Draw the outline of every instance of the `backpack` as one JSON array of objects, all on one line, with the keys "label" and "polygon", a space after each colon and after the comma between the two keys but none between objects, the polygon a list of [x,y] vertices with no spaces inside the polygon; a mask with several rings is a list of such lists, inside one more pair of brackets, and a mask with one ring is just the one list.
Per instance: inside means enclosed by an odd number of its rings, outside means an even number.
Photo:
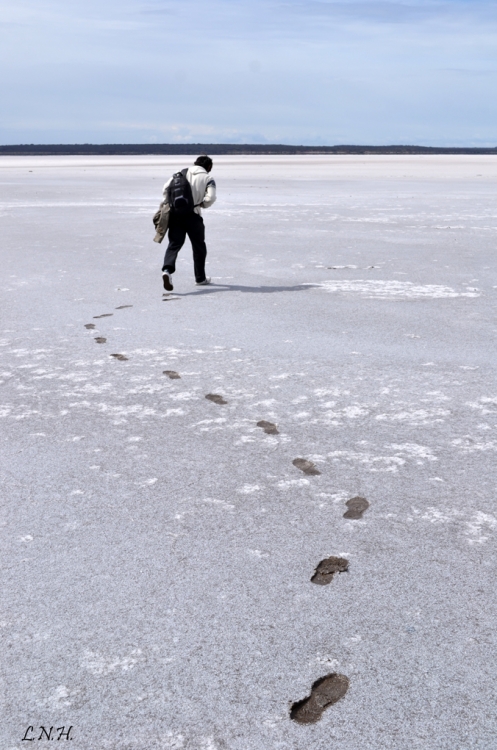
[{"label": "backpack", "polygon": [[185,214],[190,213],[194,210],[195,206],[193,198],[191,186],[186,177],[187,169],[183,169],[173,175],[172,181],[168,189],[168,201],[172,210],[179,214]]}]

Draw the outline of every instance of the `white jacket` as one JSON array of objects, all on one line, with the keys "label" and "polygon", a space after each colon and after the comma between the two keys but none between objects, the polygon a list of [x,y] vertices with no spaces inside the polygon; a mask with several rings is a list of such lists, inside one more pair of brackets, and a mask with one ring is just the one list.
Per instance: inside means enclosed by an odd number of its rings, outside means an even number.
[{"label": "white jacket", "polygon": [[[216,201],[216,185],[214,180],[210,175],[203,167],[195,165],[188,169],[186,176],[191,185],[194,203],[196,207],[194,210],[197,214],[202,215],[201,208],[208,208]],[[172,181],[172,176],[169,181],[164,185],[163,192],[163,201],[167,200],[167,189]]]}]

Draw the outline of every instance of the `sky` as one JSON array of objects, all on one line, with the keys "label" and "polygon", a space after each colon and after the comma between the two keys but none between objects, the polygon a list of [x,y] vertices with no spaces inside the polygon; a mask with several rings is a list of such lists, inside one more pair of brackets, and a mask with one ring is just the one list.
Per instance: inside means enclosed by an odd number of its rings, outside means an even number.
[{"label": "sky", "polygon": [[0,0],[0,143],[279,143],[313,145],[361,144],[368,145],[497,146],[497,0],[177,0],[14,0]]}]

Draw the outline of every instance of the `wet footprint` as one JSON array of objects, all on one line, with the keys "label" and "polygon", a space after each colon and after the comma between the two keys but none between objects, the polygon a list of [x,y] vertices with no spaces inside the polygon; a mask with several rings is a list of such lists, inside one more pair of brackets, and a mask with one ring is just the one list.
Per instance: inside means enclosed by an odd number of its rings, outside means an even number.
[{"label": "wet footprint", "polygon": [[321,473],[316,467],[314,463],[308,460],[301,458],[297,458],[292,461],[294,466],[301,470],[304,474],[309,475],[320,475]]},{"label": "wet footprint", "polygon": [[95,324],[89,323],[90,324],[85,324],[84,327],[89,330],[94,329],[96,328]]},{"label": "wet footprint", "polygon": [[208,400],[220,405],[226,404],[228,403],[221,395],[217,394],[208,394],[204,397]]},{"label": "wet footprint", "polygon": [[171,379],[179,379],[182,377],[175,371],[169,370],[165,370],[164,369],[163,374],[168,376]]},{"label": "wet footprint", "polygon": [[293,704],[290,713],[290,718],[301,724],[309,724],[317,722],[328,707],[334,704],[345,695],[349,687],[349,679],[344,675],[333,673],[319,679],[313,684],[310,696],[300,701]]},{"label": "wet footprint", "polygon": [[314,583],[320,585],[325,585],[331,582],[334,574],[348,571],[349,563],[347,559],[333,556],[321,561],[316,568],[314,574],[310,580]]},{"label": "wet footprint", "polygon": [[102,314],[97,316],[93,316],[94,319],[97,319],[107,317],[113,316],[113,314],[111,313],[107,314]]},{"label": "wet footprint", "polygon": [[107,339],[104,337],[97,337],[94,339],[96,343],[101,344],[106,343]]},{"label": "wet footprint", "polygon": [[264,432],[267,434],[273,435],[275,434],[279,434],[279,432],[276,425],[272,423],[265,420],[259,420],[261,421],[257,422],[257,426],[263,428]]},{"label": "wet footprint", "polygon": [[125,356],[125,355],[118,353],[114,353],[110,355],[110,356],[120,361],[128,361],[128,357]]},{"label": "wet footprint", "polygon": [[122,305],[115,308],[115,309],[119,310],[127,308],[130,308],[134,306],[132,305]]},{"label": "wet footprint", "polygon": [[370,504],[364,497],[357,496],[350,499],[345,503],[348,509],[343,515],[344,518],[357,520],[362,518],[364,512],[366,511]]}]

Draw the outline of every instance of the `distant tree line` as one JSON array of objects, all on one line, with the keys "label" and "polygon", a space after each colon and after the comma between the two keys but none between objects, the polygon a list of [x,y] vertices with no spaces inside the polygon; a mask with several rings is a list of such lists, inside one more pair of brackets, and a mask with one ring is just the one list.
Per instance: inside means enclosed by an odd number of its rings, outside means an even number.
[{"label": "distant tree line", "polygon": [[0,155],[186,155],[202,153],[213,155],[286,155],[309,154],[425,154],[429,155],[444,154],[497,154],[497,148],[451,148],[401,145],[387,146],[362,146],[358,145],[312,146],[241,144],[218,144],[193,143],[189,144],[27,144],[0,146]]}]

